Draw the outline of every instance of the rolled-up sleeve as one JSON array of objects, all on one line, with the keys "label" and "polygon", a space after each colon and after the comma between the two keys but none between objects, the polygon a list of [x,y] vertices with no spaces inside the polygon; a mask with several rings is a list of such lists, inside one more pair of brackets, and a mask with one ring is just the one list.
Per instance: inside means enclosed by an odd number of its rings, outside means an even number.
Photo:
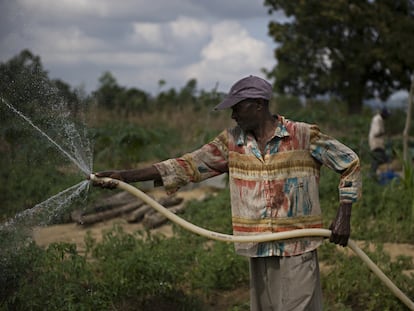
[{"label": "rolled-up sleeve", "polygon": [[339,185],[339,201],[345,203],[352,203],[361,197],[361,186],[362,186],[360,170],[360,160],[356,153],[351,149],[337,140],[320,132],[319,128],[316,126],[311,126],[311,143],[310,147],[312,156],[324,165],[341,174]]},{"label": "rolled-up sleeve", "polygon": [[213,141],[190,153],[185,154],[179,158],[169,159],[165,161],[154,164],[161,176],[163,184],[168,194],[169,193],[173,193],[183,186],[190,182],[196,183],[215,176],[228,172],[228,155],[226,142],[227,140],[227,131],[223,131],[220,135],[216,137]]}]

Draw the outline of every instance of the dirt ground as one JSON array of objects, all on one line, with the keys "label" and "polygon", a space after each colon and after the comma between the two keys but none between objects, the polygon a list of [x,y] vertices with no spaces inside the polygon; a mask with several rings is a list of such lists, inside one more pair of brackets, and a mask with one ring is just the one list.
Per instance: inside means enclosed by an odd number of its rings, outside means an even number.
[{"label": "dirt ground", "polygon": [[[125,232],[130,233],[144,229],[143,225],[140,223],[129,223],[121,216],[91,225],[85,226],[76,223],[72,223],[57,225],[53,225],[45,227],[36,227],[33,231],[33,239],[39,246],[46,247],[50,244],[56,242],[62,242],[75,243],[81,252],[84,248],[84,239],[87,233],[90,232],[91,236],[98,241],[101,240],[103,233],[112,229],[114,225],[121,225]],[[202,200],[210,195],[214,195],[217,189],[207,186],[178,192],[177,197],[183,198],[183,203],[193,200]],[[161,233],[168,237],[173,235],[171,223],[168,223],[160,227],[152,230],[152,232]],[[154,191],[146,192],[156,199],[166,195],[164,192],[159,190],[152,190]]]}]

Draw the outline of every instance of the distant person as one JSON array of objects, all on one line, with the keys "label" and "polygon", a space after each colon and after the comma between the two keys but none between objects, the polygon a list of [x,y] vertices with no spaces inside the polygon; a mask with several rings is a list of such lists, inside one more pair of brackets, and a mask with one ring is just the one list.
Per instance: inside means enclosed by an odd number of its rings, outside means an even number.
[{"label": "distant person", "polygon": [[[173,193],[189,182],[197,182],[228,172],[234,235],[250,236],[308,228],[322,228],[323,224],[319,199],[320,166],[325,165],[340,175],[339,188],[339,205],[337,213],[330,226],[332,233],[329,241],[343,246],[347,245],[350,234],[350,222],[352,205],[357,199],[361,191],[359,158],[352,150],[335,139],[322,133],[317,126],[289,120],[280,115],[273,115],[269,109],[269,101],[272,95],[272,86],[266,81],[256,76],[249,76],[236,82],[224,100],[216,106],[216,110],[232,109],[232,119],[238,124],[234,127],[224,130],[216,138],[199,149],[180,157],[167,160],[142,169],[98,172],[96,176],[118,179],[128,183],[149,180],[162,183],[168,193]],[[250,263],[250,298],[251,310],[281,310],[285,311],[322,310],[322,298],[317,251],[323,240],[320,236],[277,241],[257,243],[236,243],[235,247],[238,254],[249,257]],[[117,183],[100,181],[93,184],[105,188],[115,188]]]},{"label": "distant person", "polygon": [[370,129],[369,134],[369,144],[371,156],[371,176],[377,179],[377,171],[379,166],[389,161],[388,157],[386,153],[385,144],[385,135],[386,135],[384,122],[390,115],[389,109],[383,108],[374,115],[371,121]]}]

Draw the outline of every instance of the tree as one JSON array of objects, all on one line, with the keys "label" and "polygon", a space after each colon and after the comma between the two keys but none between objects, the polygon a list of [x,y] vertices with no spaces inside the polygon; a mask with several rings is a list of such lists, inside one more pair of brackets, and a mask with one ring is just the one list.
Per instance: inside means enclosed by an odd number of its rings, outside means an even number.
[{"label": "tree", "polygon": [[80,108],[81,101],[80,97],[76,91],[72,89],[70,85],[63,81],[59,79],[56,79],[52,81],[56,88],[56,92],[60,97],[65,99],[67,106],[69,110],[75,117],[78,115]]},{"label": "tree", "polygon": [[414,40],[409,39],[414,31],[414,0],[337,0],[325,1],[311,0],[307,1],[295,0],[265,0],[265,6],[270,7],[269,13],[281,9],[288,18],[281,21],[272,21],[269,25],[269,33],[279,45],[274,52],[278,63],[272,70],[267,72],[268,76],[275,79],[274,86],[279,93],[313,97],[320,95],[336,96],[346,102],[350,113],[357,113],[361,111],[364,99],[379,97],[384,100],[395,91],[409,89],[414,68],[414,61],[411,55],[414,48]]},{"label": "tree", "polygon": [[118,85],[116,78],[108,71],[103,73],[99,80],[99,85],[98,89],[94,94],[97,99],[98,105],[110,109],[116,108],[116,100],[119,95],[123,93],[124,89]]},{"label": "tree", "polygon": [[45,97],[49,94],[49,82],[47,72],[44,70],[39,56],[35,56],[28,50],[24,50],[5,63],[0,63],[0,70],[1,96],[12,104],[20,109],[28,109],[36,102],[42,102]]},{"label": "tree", "polygon": [[118,105],[117,103],[117,108],[122,110],[126,117],[132,112],[137,112],[148,111],[150,107],[150,99],[149,95],[145,92],[139,89],[135,88],[128,88],[130,89],[125,89],[122,93],[118,95],[117,99]]},{"label": "tree", "polygon": [[127,88],[119,85],[115,77],[108,71],[103,73],[99,80],[99,87],[94,93],[94,95],[97,100],[98,105],[114,111],[118,113],[124,113],[126,117],[130,112],[146,110],[149,108],[149,101],[150,97],[149,94],[142,90],[135,88]]},{"label": "tree", "polygon": [[[0,63],[0,77],[1,91],[0,95],[15,107],[31,116],[32,111],[44,110],[44,113],[51,112],[50,108],[58,102],[67,105],[70,111],[76,113],[80,100],[77,93],[66,83],[60,79],[53,80],[49,79],[48,73],[43,67],[40,57],[35,55],[30,50],[24,50],[4,63]],[[41,113],[36,114],[41,115]]]},{"label": "tree", "polygon": [[197,100],[195,100],[197,88],[197,80],[195,79],[190,79],[186,84],[180,91],[178,95],[178,104],[181,105],[185,105],[192,104]]}]

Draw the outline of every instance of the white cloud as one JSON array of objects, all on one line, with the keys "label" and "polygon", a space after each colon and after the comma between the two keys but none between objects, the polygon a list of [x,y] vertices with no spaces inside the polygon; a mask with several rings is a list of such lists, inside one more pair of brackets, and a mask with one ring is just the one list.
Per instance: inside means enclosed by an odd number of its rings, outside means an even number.
[{"label": "white cloud", "polygon": [[162,48],[164,43],[164,37],[162,32],[161,25],[153,23],[133,23],[133,34],[127,39],[130,40],[133,45],[143,45],[153,47]]},{"label": "white cloud", "polygon": [[165,23],[141,22],[134,22],[132,27],[133,31],[125,37],[125,44],[133,46],[142,50],[158,48],[161,51],[173,53],[182,53],[183,49],[191,50],[192,46],[198,45],[201,41],[206,41],[209,35],[209,26],[207,23],[185,16],[180,16],[176,19]]},{"label": "white cloud", "polygon": [[[216,81],[228,81],[237,79],[250,74],[259,74],[261,68],[271,66],[271,56],[272,52],[265,43],[249,36],[248,32],[236,22],[223,22],[213,26],[212,32],[212,39],[208,45],[201,51],[201,61],[191,65],[185,70],[187,78],[196,77],[202,77],[212,84]],[[229,81],[224,85],[228,88]]]},{"label": "white cloud", "polygon": [[207,23],[203,21],[193,18],[185,16],[180,16],[179,18],[171,22],[170,25],[173,35],[178,38],[188,39],[192,39],[205,36],[209,29],[209,27]]},{"label": "white cloud", "polygon": [[265,47],[264,43],[249,36],[247,31],[241,27],[239,23],[233,22],[223,22],[213,26],[212,35],[213,38],[210,44],[203,49],[202,54],[205,59],[213,61],[232,60],[235,56],[237,57],[236,61],[241,60],[238,58],[242,58],[248,62],[255,58],[256,54],[261,52]]}]

